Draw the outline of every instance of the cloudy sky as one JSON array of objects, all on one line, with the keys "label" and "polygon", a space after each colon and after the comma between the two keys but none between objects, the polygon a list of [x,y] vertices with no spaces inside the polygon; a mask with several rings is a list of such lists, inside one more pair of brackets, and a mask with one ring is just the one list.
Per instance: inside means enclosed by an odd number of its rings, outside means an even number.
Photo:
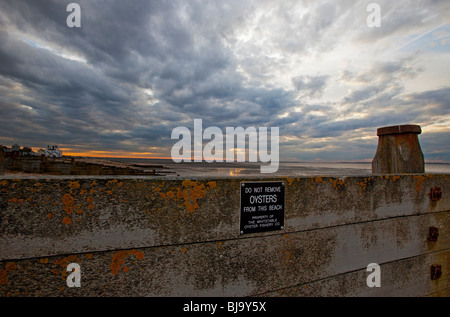
[{"label": "cloudy sky", "polygon": [[52,144],[61,146],[66,154],[98,156],[168,157],[175,140],[171,140],[171,132],[177,126],[192,128],[195,117],[203,120],[203,127],[216,126],[225,131],[225,127],[280,127],[280,160],[370,160],[374,157],[377,145],[376,128],[400,124],[420,124],[423,132],[419,137],[426,161],[450,161],[450,0],[398,1],[377,1],[381,10],[380,27],[369,27],[367,23],[369,1],[341,0],[336,1],[288,0],[161,1],[147,0],[120,1],[78,0],[81,10],[81,28],[67,26],[67,5],[73,1],[49,0],[0,1],[0,144],[30,146],[36,149]]}]

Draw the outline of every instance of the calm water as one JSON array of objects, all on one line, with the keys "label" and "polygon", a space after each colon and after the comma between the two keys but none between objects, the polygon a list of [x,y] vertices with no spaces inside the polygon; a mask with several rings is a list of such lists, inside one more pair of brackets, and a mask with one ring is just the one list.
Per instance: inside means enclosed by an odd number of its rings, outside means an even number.
[{"label": "calm water", "polygon": [[[231,177],[248,176],[288,176],[292,177],[321,175],[340,176],[371,175],[371,162],[358,163],[344,162],[339,163],[329,162],[283,162],[279,164],[278,172],[271,174],[261,174],[260,169],[261,163],[231,163],[227,162],[221,163],[208,163],[204,162],[200,163],[175,163],[171,160],[141,159],[135,159],[115,158],[110,160],[120,161],[130,163],[161,165],[160,169],[164,166],[164,170],[172,171],[174,176],[188,177],[195,176]],[[425,164],[426,173],[450,173],[450,164],[440,163]]]}]

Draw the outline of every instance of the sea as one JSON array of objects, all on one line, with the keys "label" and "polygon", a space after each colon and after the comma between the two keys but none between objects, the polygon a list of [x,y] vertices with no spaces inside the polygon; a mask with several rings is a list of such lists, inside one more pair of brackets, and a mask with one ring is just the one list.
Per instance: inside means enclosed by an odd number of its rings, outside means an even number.
[{"label": "sea", "polygon": [[[211,163],[203,162],[186,162],[176,163],[169,159],[120,158],[108,158],[108,160],[122,162],[131,164],[150,165],[156,166],[156,168],[150,167],[148,169],[164,170],[167,175],[185,177],[220,177],[277,176],[295,177],[308,176],[364,176],[372,174],[371,167],[371,162],[280,162],[277,172],[270,174],[261,174],[261,167],[262,163],[240,162],[215,162]],[[426,163],[425,168],[425,173],[439,173],[450,174],[450,163]]]}]

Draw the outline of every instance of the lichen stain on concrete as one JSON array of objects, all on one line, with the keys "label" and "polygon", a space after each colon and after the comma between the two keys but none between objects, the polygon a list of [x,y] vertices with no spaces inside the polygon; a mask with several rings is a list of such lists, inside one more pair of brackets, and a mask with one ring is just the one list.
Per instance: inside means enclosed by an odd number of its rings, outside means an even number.
[{"label": "lichen stain on concrete", "polygon": [[154,192],[158,193],[161,199],[165,199],[171,201],[175,201],[179,207],[187,210],[189,214],[193,213],[199,206],[198,201],[206,196],[208,190],[213,189],[217,187],[216,181],[210,181],[205,184],[203,184],[198,181],[192,181],[187,179],[182,182],[181,187],[172,188],[168,188],[168,190],[164,192],[164,185],[163,183],[154,188]]},{"label": "lichen stain on concrete", "polygon": [[0,285],[7,285],[9,281],[8,277],[8,273],[14,271],[18,269],[18,267],[16,263],[14,262],[8,262],[5,264],[5,268],[0,270]]},{"label": "lichen stain on concrete", "polygon": [[293,259],[292,260],[293,248],[293,237],[288,234],[284,234],[281,240],[286,242],[286,247],[281,249],[282,258],[282,262],[287,265],[292,263]]},{"label": "lichen stain on concrete", "polygon": [[339,191],[340,190],[341,190],[347,185],[346,182],[347,179],[344,177],[342,178],[336,178],[328,180],[332,183],[334,189]]},{"label": "lichen stain on concrete", "polygon": [[286,177],[286,181],[287,181],[289,186],[291,186],[294,181],[294,178]]},{"label": "lichen stain on concrete", "polygon": [[73,212],[74,204],[75,206],[75,201],[73,197],[69,194],[67,193],[63,195],[62,202],[64,206],[64,210],[67,214],[71,214]]},{"label": "lichen stain on concrete", "polygon": [[[116,276],[119,272],[121,266],[125,263],[125,259],[131,255],[135,256],[137,260],[143,260],[144,258],[144,252],[134,249],[132,250],[120,250],[113,254],[112,260],[110,265],[111,273]],[[124,269],[124,272],[128,272],[130,269],[127,265]]]}]

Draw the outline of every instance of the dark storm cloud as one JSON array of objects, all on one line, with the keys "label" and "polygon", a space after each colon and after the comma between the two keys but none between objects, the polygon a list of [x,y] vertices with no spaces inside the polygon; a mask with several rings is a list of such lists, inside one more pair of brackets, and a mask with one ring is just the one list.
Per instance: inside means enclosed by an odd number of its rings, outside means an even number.
[{"label": "dark storm cloud", "polygon": [[[354,12],[365,12],[365,1],[315,2],[231,1],[218,2],[190,1],[77,1],[81,7],[81,28],[66,27],[66,5],[73,1],[43,1],[21,0],[0,2],[0,136],[30,146],[44,146],[49,142],[98,150],[146,151],[149,147],[160,147],[166,157],[173,142],[170,138],[172,129],[178,126],[192,127],[194,118],[202,118],[204,126],[217,126],[223,129],[227,126],[278,126],[282,136],[300,138],[285,143],[286,148],[309,149],[324,149],[325,157],[345,148],[345,140],[374,130],[380,126],[408,121],[429,123],[448,113],[448,87],[405,95],[403,81],[422,73],[414,58],[404,58],[370,63],[365,69],[344,71],[338,79],[324,71],[303,74],[303,68],[286,75],[278,67],[289,70],[289,58],[301,60],[330,51],[340,44],[338,36],[368,40],[381,40],[391,32],[397,35],[408,27],[408,17],[422,25],[427,11],[410,12],[396,22],[389,18],[399,6],[386,4],[386,30],[351,29],[357,19],[352,19]],[[319,102],[335,79],[352,87],[344,97],[333,101]],[[351,141],[351,148],[365,150],[368,146],[365,140]],[[278,85],[276,81],[285,78],[286,85]]]}]

